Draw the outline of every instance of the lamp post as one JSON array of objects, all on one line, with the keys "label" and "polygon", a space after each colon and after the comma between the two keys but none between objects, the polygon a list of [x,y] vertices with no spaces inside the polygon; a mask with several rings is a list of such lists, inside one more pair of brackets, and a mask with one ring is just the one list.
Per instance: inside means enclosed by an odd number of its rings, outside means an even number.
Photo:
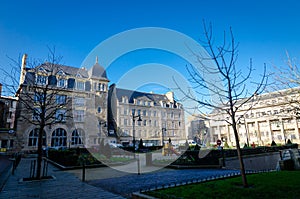
[{"label": "lamp post", "polygon": [[164,137],[167,130],[167,129],[163,127],[162,130],[162,145],[164,148]]},{"label": "lamp post", "polygon": [[132,110],[132,114],[133,128],[133,139],[132,143],[133,141],[134,151],[134,159],[135,157],[135,149],[136,145],[135,147],[136,142],[135,137],[135,123],[137,117],[139,119],[137,120],[138,122],[142,121],[140,114],[140,110],[138,110],[138,115],[135,115],[135,111],[137,110],[133,109]]}]

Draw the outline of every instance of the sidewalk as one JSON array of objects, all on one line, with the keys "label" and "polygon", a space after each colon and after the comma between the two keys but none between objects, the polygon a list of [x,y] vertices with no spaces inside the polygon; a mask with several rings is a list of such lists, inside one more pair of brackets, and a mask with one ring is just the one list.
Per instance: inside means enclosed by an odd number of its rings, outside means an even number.
[{"label": "sidewalk", "polygon": [[123,197],[104,190],[101,188],[92,186],[88,184],[81,181],[71,173],[59,170],[50,164],[48,168],[48,176],[54,176],[54,179],[45,180],[37,181],[33,181],[23,182],[22,179],[24,178],[28,178],[30,174],[30,163],[33,158],[22,158],[22,159],[16,170],[14,175],[10,175],[1,192],[0,193],[0,198],[15,199],[41,198],[45,198],[49,199],[54,198],[72,199],[77,198],[94,198],[92,199],[104,198],[121,199]]}]

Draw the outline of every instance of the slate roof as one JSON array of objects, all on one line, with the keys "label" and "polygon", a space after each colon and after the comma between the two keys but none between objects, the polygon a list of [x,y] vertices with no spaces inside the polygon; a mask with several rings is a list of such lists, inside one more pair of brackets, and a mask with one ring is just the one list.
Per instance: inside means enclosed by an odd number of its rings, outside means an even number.
[{"label": "slate roof", "polygon": [[88,73],[90,77],[91,78],[95,79],[108,80],[106,72],[104,68],[104,67],[101,66],[97,63],[95,63],[92,68],[88,71]]},{"label": "slate roof", "polygon": [[47,62],[45,63],[44,63],[34,69],[30,68],[27,68],[27,71],[32,72],[36,72],[36,69],[42,68],[46,70],[47,72],[51,72],[54,74],[55,74],[61,70],[62,71],[67,75],[70,76],[76,77],[78,74],[82,76],[82,78],[88,78],[89,76],[88,72],[86,69],[82,68],[78,68],[64,65],[56,64],[52,64],[48,62]]},{"label": "slate roof", "polygon": [[118,88],[116,88],[116,94],[119,101],[120,102],[122,102],[122,97],[125,96],[129,99],[128,100],[129,103],[133,103],[134,101],[134,99],[141,99],[146,100],[153,101],[155,106],[160,105],[160,101],[168,101],[168,98],[164,95],[158,94],[148,93],[137,91],[129,90]]}]

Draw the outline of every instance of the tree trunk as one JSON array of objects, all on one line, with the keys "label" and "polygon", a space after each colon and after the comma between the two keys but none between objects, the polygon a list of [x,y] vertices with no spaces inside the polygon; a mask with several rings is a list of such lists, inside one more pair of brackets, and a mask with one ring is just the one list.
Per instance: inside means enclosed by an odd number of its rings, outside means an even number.
[{"label": "tree trunk", "polygon": [[235,137],[236,144],[238,157],[240,166],[240,169],[243,185],[246,189],[248,186],[248,184],[246,176],[244,164],[242,154],[241,148],[240,148],[238,132],[236,127],[236,123],[234,121],[233,124],[233,129]]},{"label": "tree trunk", "polygon": [[41,179],[41,175],[42,161],[43,152],[42,148],[43,134],[44,127],[42,124],[39,129],[38,140],[38,147],[37,154],[38,152],[37,162],[37,166],[36,179]]}]

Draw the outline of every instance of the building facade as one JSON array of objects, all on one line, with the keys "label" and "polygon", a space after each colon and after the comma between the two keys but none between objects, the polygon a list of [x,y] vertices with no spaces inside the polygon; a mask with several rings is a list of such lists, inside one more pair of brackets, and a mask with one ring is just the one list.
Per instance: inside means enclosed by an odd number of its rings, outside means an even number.
[{"label": "building facade", "polygon": [[[17,108],[16,128],[17,130],[17,148],[24,150],[37,150],[39,126],[37,120],[39,120],[41,98],[46,97],[45,103],[48,103],[47,109],[54,112],[52,117],[49,112],[48,125],[44,127],[43,137],[43,147],[89,147],[98,146],[100,142],[101,134],[105,134],[108,132],[104,126],[98,125],[107,120],[107,106],[108,80],[104,68],[96,62],[89,71],[84,68],[76,68],[57,64],[45,63],[34,68],[26,68],[26,55],[23,59],[22,69],[18,94],[19,100]],[[47,89],[45,97],[36,91],[43,91]],[[33,109],[27,107],[29,106],[35,107]]]},{"label": "building facade", "polygon": [[[174,94],[170,92],[164,95],[139,92],[116,88],[115,84],[108,87],[109,80],[103,67],[99,65],[97,57],[95,64],[88,70],[84,68],[80,68],[50,63],[45,63],[30,69],[26,65],[26,55],[23,56],[19,88],[17,93],[18,99],[16,117],[16,148],[23,150],[36,150],[38,146],[38,137],[41,117],[44,109],[49,113],[43,133],[42,143],[43,147],[84,147],[88,148],[95,147],[99,147],[102,139],[106,142],[118,142],[125,145],[132,143],[133,138],[138,141],[142,138],[146,145],[161,145],[162,142],[170,139],[174,142],[186,139],[183,106],[174,99]],[[140,115],[142,121],[136,116],[134,126],[133,124],[132,109],[136,110],[136,115]],[[42,108],[42,103],[46,103],[49,107]]]},{"label": "building facade", "polygon": [[162,145],[162,142],[166,142],[170,139],[174,144],[180,140],[186,140],[184,113],[183,105],[175,101],[173,92],[169,92],[164,95],[160,94],[154,94],[117,88],[114,84],[110,86],[109,97],[109,107],[115,107],[110,109],[108,118],[109,124],[109,131],[115,132],[120,131],[119,138],[121,143],[125,144],[131,144],[133,139],[138,141],[142,139],[144,144],[149,146],[156,145]]},{"label": "building facade", "polygon": [[16,138],[15,129],[14,123],[15,125],[15,116],[16,112],[17,98],[13,97],[8,97],[2,96],[2,86],[0,83],[0,153],[3,152],[5,153],[11,151],[14,147],[15,142]]},{"label": "building facade", "polygon": [[[293,89],[289,89],[258,95],[251,101],[243,105],[242,109],[237,112],[236,118],[238,122],[238,128],[240,144],[247,144],[248,146],[254,143],[256,145],[270,145],[274,140],[276,144],[284,144],[289,140],[294,143],[300,143],[300,128],[299,106],[300,88],[295,88]],[[235,140],[232,128],[225,120],[230,118],[225,113],[216,112],[209,115],[210,120],[209,121],[210,134],[211,138],[210,140],[211,144],[215,144],[218,139],[225,141],[231,146],[235,146]]]}]

